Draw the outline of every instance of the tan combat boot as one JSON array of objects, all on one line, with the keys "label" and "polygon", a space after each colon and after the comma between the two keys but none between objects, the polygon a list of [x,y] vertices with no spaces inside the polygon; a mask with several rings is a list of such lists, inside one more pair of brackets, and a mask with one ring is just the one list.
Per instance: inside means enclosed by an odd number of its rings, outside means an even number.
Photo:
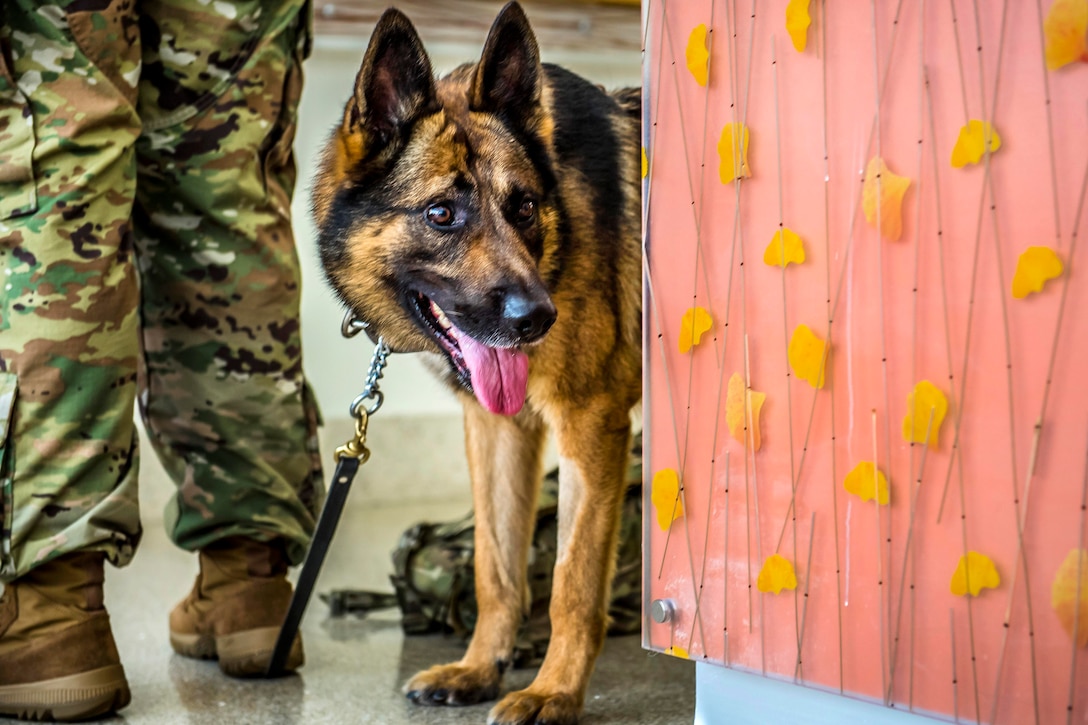
[{"label": "tan combat boot", "polygon": [[75,552],[41,565],[22,577],[5,585],[0,601],[0,715],[35,720],[75,721],[99,716],[122,709],[130,702],[131,696],[103,603],[103,554],[99,552]]},{"label": "tan combat boot", "polygon": [[[218,658],[220,670],[233,677],[261,676],[265,673],[292,594],[292,588],[286,577],[288,565],[281,546],[240,537],[228,537],[200,551],[200,571],[190,595],[175,607],[170,616],[170,641],[175,652],[184,656],[205,659]],[[284,668],[291,671],[303,665],[304,659],[301,639],[297,635]]]}]

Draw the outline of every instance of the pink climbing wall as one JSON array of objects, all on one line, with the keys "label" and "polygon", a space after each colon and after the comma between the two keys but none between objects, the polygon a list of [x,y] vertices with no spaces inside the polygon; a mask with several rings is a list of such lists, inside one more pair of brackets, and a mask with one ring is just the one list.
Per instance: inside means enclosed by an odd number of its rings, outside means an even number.
[{"label": "pink climbing wall", "polygon": [[[786,29],[786,1],[651,0],[646,7],[645,187],[647,479],[644,646],[964,722],[1045,723],[1088,721],[1088,653],[1074,643],[1052,604],[1052,588],[1062,562],[1085,543],[1088,435],[1088,288],[1077,268],[1088,223],[1081,211],[1088,163],[1088,62],[1046,70],[1042,24],[1054,0],[811,1],[806,50],[796,50]],[[911,184],[902,199],[902,234],[896,242],[879,235],[862,210],[864,168],[876,156]],[[733,374],[766,396],[758,422],[761,446],[747,449],[727,426],[727,383]],[[948,414],[929,430],[932,447],[903,438],[909,392],[926,379],[948,400]],[[816,389],[791,368],[786,347],[801,324],[830,345],[823,388]],[[1022,299],[1011,293],[1021,254],[1031,246],[1048,247],[1062,263],[1062,273]],[[750,177],[736,183],[719,179],[719,139],[729,122],[748,126]],[[966,120],[991,121],[1002,143],[989,157],[956,169],[949,161]],[[1000,581],[973,597],[952,594],[953,575],[967,550],[989,557]],[[861,461],[875,461],[891,489],[887,506],[846,491],[845,476]],[[805,261],[782,268],[764,263],[764,253],[780,223],[802,237]],[[701,86],[688,68],[685,51],[697,25],[708,26],[709,81]],[[773,553],[788,561],[797,587],[762,593],[758,576]],[[708,312],[712,326],[688,352],[680,352],[682,316],[693,306]],[[672,621],[652,622],[649,603],[662,598],[676,603]],[[896,182],[885,175],[871,189],[885,193]],[[968,583],[995,583],[971,568]],[[1088,604],[1074,624],[1088,632]],[[669,489],[669,469],[677,474],[680,490]]]}]

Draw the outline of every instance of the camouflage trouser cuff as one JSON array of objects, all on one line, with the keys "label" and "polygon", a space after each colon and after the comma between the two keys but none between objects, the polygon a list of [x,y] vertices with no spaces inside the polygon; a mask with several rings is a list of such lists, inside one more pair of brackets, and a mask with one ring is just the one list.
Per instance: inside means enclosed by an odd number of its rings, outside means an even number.
[{"label": "camouflage trouser cuff", "polygon": [[65,551],[103,548],[118,565],[127,562],[141,535],[137,487],[138,453],[133,407],[138,394],[151,441],[177,488],[169,531],[187,549],[230,533],[285,538],[293,561],[302,559],[323,494],[317,439],[317,411],[303,379],[299,317],[299,270],[289,215],[296,171],[292,148],[302,82],[301,61],[309,46],[308,2],[243,0],[226,11],[200,0],[165,4],[109,3],[103,7],[44,14],[35,0],[7,0],[0,45],[0,166],[27,171],[3,175],[0,185],[0,267],[9,271],[0,300],[0,368],[19,380],[2,421],[6,467],[0,480],[0,550],[8,570],[19,573]]}]

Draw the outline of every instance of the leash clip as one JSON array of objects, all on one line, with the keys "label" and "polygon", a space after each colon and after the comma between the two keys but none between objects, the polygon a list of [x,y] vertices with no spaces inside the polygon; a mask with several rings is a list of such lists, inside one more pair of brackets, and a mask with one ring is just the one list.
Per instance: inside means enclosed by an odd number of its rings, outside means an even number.
[{"label": "leash clip", "polygon": [[360,465],[366,463],[371,453],[365,444],[369,415],[366,408],[359,408],[355,416],[355,432],[353,437],[335,450],[334,458],[338,463],[342,458],[349,457],[359,459]]},{"label": "leash clip", "polygon": [[[337,448],[334,455],[336,462],[345,457],[357,458],[361,465],[368,460],[370,453],[365,444],[367,428],[369,417],[377,412],[384,402],[384,395],[379,388],[379,381],[387,364],[390,350],[383,337],[379,337],[368,371],[364,389],[353,401],[349,408],[349,412],[356,422],[354,436],[343,445]],[[349,321],[345,317],[345,324]]]}]

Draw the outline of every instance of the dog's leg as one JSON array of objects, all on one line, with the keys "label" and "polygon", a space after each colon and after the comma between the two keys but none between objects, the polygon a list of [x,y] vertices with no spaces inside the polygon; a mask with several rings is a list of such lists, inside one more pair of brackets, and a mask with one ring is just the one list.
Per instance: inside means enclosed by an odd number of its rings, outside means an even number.
[{"label": "dog's leg", "polygon": [[475,510],[475,585],[479,613],[475,632],[464,657],[458,663],[436,666],[415,675],[403,688],[411,701],[432,705],[463,705],[496,699],[505,667],[509,666],[516,634],[529,606],[526,573],[542,470],[542,454],[545,430],[542,420],[527,409],[513,419],[488,413],[474,403],[466,404],[465,421],[466,442]]},{"label": "dog's leg", "polygon": [[606,634],[608,597],[614,568],[627,456],[630,440],[629,411],[616,409],[610,399],[605,405],[589,406],[573,411],[564,411],[562,420],[556,422],[560,455],[559,541],[550,612],[552,635],[547,654],[537,677],[527,689],[507,695],[491,712],[489,722],[498,725],[520,725],[539,722],[557,725],[575,724],[581,711],[588,680]]}]

